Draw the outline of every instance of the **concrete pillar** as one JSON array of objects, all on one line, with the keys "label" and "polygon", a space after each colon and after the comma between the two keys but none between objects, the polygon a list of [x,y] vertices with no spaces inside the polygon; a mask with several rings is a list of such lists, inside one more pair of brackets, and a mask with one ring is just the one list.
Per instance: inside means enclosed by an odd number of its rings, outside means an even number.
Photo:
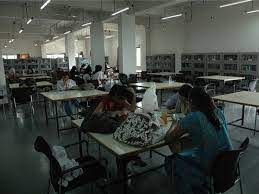
[{"label": "concrete pillar", "polygon": [[[7,91],[6,90],[6,83],[5,72],[3,60],[2,55],[2,46],[3,46],[0,41],[0,89],[3,90],[4,90],[4,95],[5,95]],[[4,99],[4,101],[0,101],[0,103],[7,103],[7,99]]]},{"label": "concrete pillar", "polygon": [[41,46],[41,52],[42,58],[47,58],[46,45],[44,44],[42,45]]},{"label": "concrete pillar", "polygon": [[76,66],[76,58],[75,60],[76,55],[75,42],[75,37],[73,33],[72,33],[65,35],[65,44],[66,56],[68,57],[69,65],[69,69],[70,69],[74,66]]},{"label": "concrete pillar", "polygon": [[103,24],[101,21],[97,21],[92,24],[90,28],[90,32],[91,38],[90,37],[91,43],[91,61],[92,67],[96,65],[102,65],[104,70],[105,59],[104,42],[104,33]]},{"label": "concrete pillar", "polygon": [[133,15],[121,14],[119,17],[118,39],[119,44],[118,55],[119,71],[128,75],[129,74],[135,74],[136,72],[136,37],[135,32],[136,34],[135,16]]}]

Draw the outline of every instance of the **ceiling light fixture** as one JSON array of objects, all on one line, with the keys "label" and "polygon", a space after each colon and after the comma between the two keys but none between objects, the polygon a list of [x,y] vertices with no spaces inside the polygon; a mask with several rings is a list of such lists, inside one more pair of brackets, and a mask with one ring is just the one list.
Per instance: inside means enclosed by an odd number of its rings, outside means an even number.
[{"label": "ceiling light fixture", "polygon": [[64,35],[71,33],[70,29],[69,31],[64,32]]},{"label": "ceiling light fixture", "polygon": [[259,10],[250,10],[252,11],[248,11],[245,13],[250,14],[259,12]]},{"label": "ceiling light fixture", "polygon": [[34,44],[35,47],[39,46],[37,45],[39,44]]},{"label": "ceiling light fixture", "polygon": [[19,31],[19,34],[21,34],[24,30],[22,27]]},{"label": "ceiling light fixture", "polygon": [[5,48],[7,48],[7,45],[4,45]]},{"label": "ceiling light fixture", "polygon": [[232,3],[221,5],[220,8],[223,8],[236,5],[245,3],[253,1],[254,0],[242,0],[244,1],[240,1]]},{"label": "ceiling light fixture", "polygon": [[42,11],[51,1],[51,0],[47,0],[40,8]]},{"label": "ceiling light fixture", "polygon": [[120,10],[116,12],[112,13],[112,16],[114,16],[118,14],[126,11],[129,10],[129,7],[127,7],[125,8]]},{"label": "ceiling light fixture", "polygon": [[60,36],[54,36],[53,39],[56,39]]},{"label": "ceiling light fixture", "polygon": [[83,24],[80,26],[84,27],[92,24],[92,22],[87,23]]},{"label": "ceiling light fixture", "polygon": [[115,37],[112,35],[109,35],[105,36],[105,39],[109,39]]},{"label": "ceiling light fixture", "polygon": [[183,14],[176,14],[178,15],[173,15],[161,18],[161,20],[165,20],[169,19],[183,16]]},{"label": "ceiling light fixture", "polygon": [[32,22],[33,18],[32,16],[27,22],[27,24],[30,24]]},{"label": "ceiling light fixture", "polygon": [[49,42],[51,40],[48,39],[44,42]]},{"label": "ceiling light fixture", "polygon": [[84,38],[89,39],[91,38],[91,36],[87,36]]}]

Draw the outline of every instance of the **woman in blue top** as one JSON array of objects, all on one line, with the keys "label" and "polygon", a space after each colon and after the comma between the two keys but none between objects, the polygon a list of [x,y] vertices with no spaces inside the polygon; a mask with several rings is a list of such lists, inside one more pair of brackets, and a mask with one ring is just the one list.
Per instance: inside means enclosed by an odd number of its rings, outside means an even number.
[{"label": "woman in blue top", "polygon": [[[227,124],[224,115],[221,110],[216,107],[212,98],[207,94],[203,88],[196,88],[198,87],[192,89],[189,95],[189,104],[190,112],[174,126],[171,127],[166,136],[166,141],[171,144],[170,147],[173,153],[178,152],[180,157],[174,157],[166,160],[166,169],[170,174],[173,167],[173,175],[175,186],[176,194],[191,194],[198,193],[200,194],[207,193],[205,185],[207,182],[207,177],[211,167],[212,163],[219,152],[232,149],[231,142],[227,130]],[[180,151],[179,144],[181,137],[188,133],[192,143],[192,148]]]}]

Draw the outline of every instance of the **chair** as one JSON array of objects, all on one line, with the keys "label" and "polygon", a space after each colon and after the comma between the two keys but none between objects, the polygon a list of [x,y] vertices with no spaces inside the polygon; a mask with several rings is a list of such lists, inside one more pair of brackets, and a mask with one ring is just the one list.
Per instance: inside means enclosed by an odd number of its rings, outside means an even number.
[{"label": "chair", "polygon": [[[212,164],[212,167],[209,172],[205,173],[208,175],[209,179],[210,180],[204,181],[204,189],[208,191],[211,194],[219,193],[223,193],[232,188],[235,184],[239,182],[240,189],[240,193],[243,194],[243,189],[242,187],[240,166],[239,164],[241,156],[243,155],[248,146],[249,142],[249,138],[246,138],[241,144],[239,148],[235,150],[221,151],[223,152],[219,153],[215,159]],[[178,154],[174,154],[170,156],[167,156],[165,161],[165,165],[168,166],[167,164],[171,162],[176,157],[186,162],[194,168],[201,170],[200,166],[199,166],[194,162],[186,159],[182,157]],[[173,181],[173,177],[172,179],[174,169],[170,168],[172,169],[167,168],[171,171],[170,176],[171,181]],[[193,188],[194,193],[199,193],[200,188]]]},{"label": "chair", "polygon": [[241,156],[245,153],[243,152],[247,149],[249,142],[249,138],[246,138],[242,144],[240,145],[239,149],[227,151],[224,151],[217,156],[213,164],[212,170],[211,173],[211,186],[210,190],[211,194],[218,193],[223,193],[232,188],[235,184],[239,182],[240,189],[240,193],[243,194],[243,189],[242,187],[240,167],[239,163]]},{"label": "chair", "polygon": [[129,83],[128,76],[127,75],[123,73],[119,73],[119,76],[118,77],[120,81],[122,84],[123,85],[128,85]]},{"label": "chair", "polygon": [[[43,137],[39,136],[38,136],[34,144],[34,147],[36,151],[44,154],[48,159],[50,163],[50,168],[49,170],[50,176],[48,188],[48,194],[50,190],[50,183],[54,189],[56,193],[61,194],[63,194],[74,189],[86,184],[89,184],[97,181],[98,180],[106,180],[106,171],[104,166],[102,166],[100,162],[94,158],[90,156],[75,159],[79,164],[79,166],[73,167],[69,169],[62,171],[61,167],[56,159],[52,154],[51,148],[50,147]],[[58,183],[60,182],[65,174],[73,171],[79,169],[79,168],[83,169],[84,173],[76,178],[69,182],[67,187],[65,187]]]},{"label": "chair", "polygon": [[137,74],[130,74],[129,77],[128,81],[130,82],[128,83],[137,83]]},{"label": "chair", "polygon": [[238,89],[242,91],[247,91],[256,92],[256,88],[258,80],[259,79],[253,79],[255,80],[251,80],[248,84],[248,85],[242,86]]},{"label": "chair", "polygon": [[34,114],[33,99],[33,95],[36,94],[36,89],[33,87],[18,87],[20,88],[13,89],[12,92],[12,98],[14,106],[15,112],[17,108],[17,105],[29,103],[33,114]]},{"label": "chair", "polygon": [[216,92],[216,85],[213,83],[211,83],[204,86],[205,91],[212,97],[215,96]]}]

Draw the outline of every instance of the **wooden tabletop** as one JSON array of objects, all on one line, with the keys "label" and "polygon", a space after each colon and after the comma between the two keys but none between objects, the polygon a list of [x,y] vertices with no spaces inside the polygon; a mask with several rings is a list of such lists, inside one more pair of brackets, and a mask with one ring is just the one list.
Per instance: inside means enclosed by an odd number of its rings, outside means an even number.
[{"label": "wooden tabletop", "polygon": [[213,97],[215,100],[219,100],[220,101],[234,103],[244,105],[250,106],[259,107],[259,93],[255,92],[241,91],[243,92],[239,92],[227,94]]},{"label": "wooden tabletop", "polygon": [[32,79],[52,79],[52,77],[50,76],[29,76],[25,77],[22,77],[18,78],[21,80]]},{"label": "wooden tabletop", "polygon": [[154,83],[156,85],[156,89],[158,90],[169,89],[178,89],[184,85],[186,83],[175,82],[169,83],[171,84],[167,83],[163,83],[147,82],[141,82],[137,83],[132,83],[129,85],[137,87],[149,88],[153,86]]},{"label": "wooden tabletop", "polygon": [[104,96],[108,94],[109,93],[97,90],[69,90],[65,91],[56,91],[44,92],[40,94],[52,101],[61,101],[74,99],[87,98],[92,98],[102,96]]},{"label": "wooden tabletop", "polygon": [[24,85],[20,86],[19,83],[9,84],[10,89],[24,88],[28,87],[26,88],[31,87],[35,87],[33,86],[37,87],[51,87],[53,84],[49,82],[45,81],[40,81],[42,82],[36,82],[36,86],[35,85],[31,86]]},{"label": "wooden tabletop", "polygon": [[40,73],[37,73],[33,74],[24,74],[20,76],[21,78],[24,77],[33,77],[42,76],[46,76],[46,74]]},{"label": "wooden tabletop", "polygon": [[230,81],[234,81],[243,80],[246,78],[244,77],[229,76],[214,75],[210,76],[207,76],[197,77],[201,79],[214,80],[227,82]]},{"label": "wooden tabletop", "polygon": [[155,73],[147,73],[148,75],[155,76],[162,76],[167,77],[175,75],[181,75],[182,73],[168,72],[159,72]]},{"label": "wooden tabletop", "polygon": [[[156,144],[145,147],[140,147],[132,146],[125,144],[122,143],[118,141],[113,138],[113,134],[109,134],[91,133],[87,133],[89,136],[101,145],[108,149],[110,152],[118,157],[125,157],[134,155],[138,154],[154,149],[162,147],[166,145],[168,145],[163,141],[162,141]],[[72,123],[75,127],[81,127],[81,122],[82,124],[83,119],[78,119],[80,120],[73,120]],[[168,123],[168,130],[171,125],[171,123]]]}]

